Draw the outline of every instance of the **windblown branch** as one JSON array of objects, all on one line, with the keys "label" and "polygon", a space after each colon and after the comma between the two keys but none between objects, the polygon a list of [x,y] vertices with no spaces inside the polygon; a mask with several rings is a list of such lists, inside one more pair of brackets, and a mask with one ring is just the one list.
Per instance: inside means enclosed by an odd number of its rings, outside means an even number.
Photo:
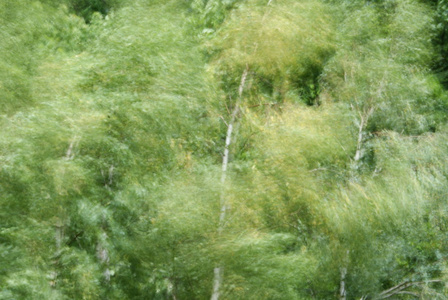
[{"label": "windblown branch", "polygon": [[393,296],[393,295],[400,294],[409,294],[418,295],[412,292],[404,291],[406,289],[412,286],[420,285],[430,283],[436,283],[443,282],[443,280],[427,280],[429,281],[409,282],[404,282],[397,285],[391,288],[380,293],[378,299],[386,299]]}]

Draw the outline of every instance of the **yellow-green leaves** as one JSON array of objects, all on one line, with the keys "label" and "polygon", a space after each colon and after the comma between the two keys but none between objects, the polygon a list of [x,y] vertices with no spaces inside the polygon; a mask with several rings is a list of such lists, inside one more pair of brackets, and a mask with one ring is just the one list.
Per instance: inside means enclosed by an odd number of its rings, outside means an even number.
[{"label": "yellow-green leaves", "polygon": [[[206,299],[211,296],[214,267],[223,267],[220,296],[224,299],[335,299],[343,282],[348,299],[375,298],[382,291],[409,280],[420,282],[408,290],[423,299],[447,293],[443,282],[420,283],[427,279],[447,280],[448,133],[445,129],[448,96],[431,69],[433,54],[431,39],[432,8],[416,0],[341,1],[323,0],[145,0],[121,1],[122,6],[105,16],[91,13],[117,1],[67,0],[85,10],[89,25],[53,0],[0,0],[0,299]],[[225,180],[220,180],[224,148],[229,150]]]},{"label": "yellow-green leaves", "polygon": [[270,5],[266,5],[265,1],[251,1],[236,10],[223,27],[212,42],[212,50],[217,51],[216,70],[224,83],[235,81],[247,64],[261,85],[270,85],[271,92],[286,93],[288,89],[300,89],[309,80],[313,81],[318,75],[321,68],[333,49],[333,39],[334,29],[331,17],[328,13],[328,8],[319,1],[283,1],[278,3],[274,0]]},{"label": "yellow-green leaves", "polygon": [[303,106],[286,105],[282,107],[282,113],[272,117],[264,127],[261,135],[259,149],[263,151],[269,160],[275,160],[280,159],[287,164],[299,168],[313,169],[325,165],[333,165],[338,164],[342,165],[349,160],[353,151],[354,143],[352,133],[350,130],[351,124],[346,111],[336,106],[331,107],[325,107],[321,109],[310,108]]},{"label": "yellow-green leaves", "polygon": [[414,1],[388,1],[388,2],[362,6],[354,9],[339,26],[337,48],[335,55],[325,67],[322,78],[332,101],[341,101],[352,104],[357,114],[372,109],[373,113],[369,125],[370,131],[377,131],[385,129],[409,133],[420,133],[436,126],[435,122],[428,114],[429,110],[434,110],[438,101],[436,94],[437,89],[428,73],[428,65],[433,57],[433,49],[429,38],[431,31],[431,16],[427,7]]}]

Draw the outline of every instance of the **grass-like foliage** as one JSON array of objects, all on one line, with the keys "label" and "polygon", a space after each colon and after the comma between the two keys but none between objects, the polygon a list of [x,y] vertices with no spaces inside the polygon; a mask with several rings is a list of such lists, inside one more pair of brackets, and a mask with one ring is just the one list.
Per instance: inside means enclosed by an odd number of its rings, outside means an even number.
[{"label": "grass-like foliage", "polygon": [[448,225],[447,95],[440,72],[444,68],[440,53],[446,47],[442,32],[444,1],[384,0],[378,1],[240,0],[32,1],[17,0],[0,2],[0,261],[0,299],[202,299],[296,299],[446,299],[448,274]]}]

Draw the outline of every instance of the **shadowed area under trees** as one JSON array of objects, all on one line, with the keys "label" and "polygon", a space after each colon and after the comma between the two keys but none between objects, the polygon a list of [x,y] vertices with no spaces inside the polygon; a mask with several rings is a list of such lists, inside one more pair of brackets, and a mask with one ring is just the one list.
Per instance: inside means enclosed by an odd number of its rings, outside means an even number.
[{"label": "shadowed area under trees", "polygon": [[0,2],[0,206],[0,299],[400,299],[448,299],[448,94],[446,89],[447,1],[389,0],[366,1],[300,0],[137,0],[133,1],[99,0],[21,0]]}]

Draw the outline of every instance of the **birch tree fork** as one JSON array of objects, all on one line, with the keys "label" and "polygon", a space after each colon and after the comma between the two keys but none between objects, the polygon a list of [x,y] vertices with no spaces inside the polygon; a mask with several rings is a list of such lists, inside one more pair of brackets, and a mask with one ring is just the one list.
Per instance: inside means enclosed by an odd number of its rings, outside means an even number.
[{"label": "birch tree fork", "polygon": [[[226,179],[229,160],[229,148],[231,144],[232,140],[232,134],[235,121],[236,123],[236,118],[239,111],[246,80],[248,72],[248,65],[243,72],[238,90],[238,98],[233,109],[227,128],[227,132],[226,136],[224,152],[223,157],[221,179],[221,187],[220,204],[221,208],[220,213],[218,229],[218,235],[220,235],[224,229],[225,221],[227,210],[227,204],[225,192]],[[223,266],[221,265],[214,268],[213,291],[211,299],[214,300],[218,300],[220,295],[220,288],[222,283],[223,277]]]}]

